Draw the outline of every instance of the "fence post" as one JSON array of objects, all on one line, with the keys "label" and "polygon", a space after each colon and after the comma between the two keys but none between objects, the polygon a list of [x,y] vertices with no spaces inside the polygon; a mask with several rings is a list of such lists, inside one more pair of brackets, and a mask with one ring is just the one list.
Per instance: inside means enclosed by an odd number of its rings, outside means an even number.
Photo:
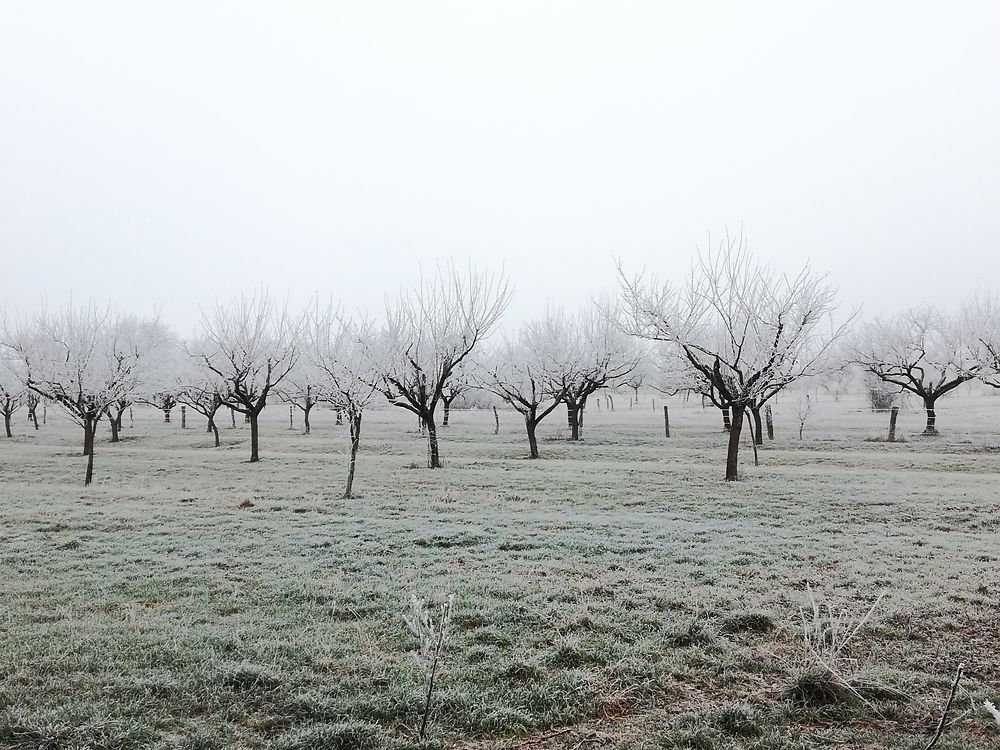
[{"label": "fence post", "polygon": [[668,406],[664,404],[663,409],[664,420],[665,432],[665,437],[668,438],[670,437],[670,428],[669,419]]}]

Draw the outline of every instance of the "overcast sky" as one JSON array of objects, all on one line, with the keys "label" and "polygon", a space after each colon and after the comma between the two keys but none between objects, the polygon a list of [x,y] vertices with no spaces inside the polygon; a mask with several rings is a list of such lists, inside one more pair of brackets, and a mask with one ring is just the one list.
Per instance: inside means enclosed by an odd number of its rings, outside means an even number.
[{"label": "overcast sky", "polygon": [[790,272],[809,259],[841,288],[844,306],[863,304],[868,314],[930,300],[950,306],[983,286],[1000,285],[1000,2],[742,2],[248,2],[0,2],[0,304],[19,311],[91,297],[140,313],[159,305],[165,319],[187,334],[204,305],[263,283],[297,303],[317,292],[375,312],[417,269],[444,257],[505,266],[517,289],[511,323],[540,311],[547,301],[573,307],[614,282],[614,260],[679,277],[710,236],[741,225],[759,256]]}]

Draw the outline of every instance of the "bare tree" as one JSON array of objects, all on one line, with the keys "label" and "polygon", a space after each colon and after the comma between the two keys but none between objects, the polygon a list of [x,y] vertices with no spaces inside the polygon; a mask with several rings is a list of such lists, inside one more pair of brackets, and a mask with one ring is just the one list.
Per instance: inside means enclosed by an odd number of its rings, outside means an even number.
[{"label": "bare tree", "polygon": [[[308,436],[311,432],[310,418],[313,408],[322,400],[320,384],[323,377],[313,363],[315,356],[304,350],[295,367],[277,390],[278,395],[282,402],[287,403],[302,412],[304,425],[304,434]],[[311,345],[307,338],[303,343],[306,348]]]},{"label": "bare tree", "polygon": [[171,423],[171,414],[173,409],[181,402],[176,391],[173,389],[169,390],[159,390],[137,399],[138,403],[152,406],[162,412],[163,416],[163,421],[166,425]]},{"label": "bare tree", "polygon": [[472,385],[468,376],[464,371],[464,368],[458,368],[456,372],[449,378],[444,387],[442,393],[443,413],[442,426],[449,426],[451,405],[455,400],[472,389]]},{"label": "bare tree", "polygon": [[25,396],[25,400],[28,410],[28,416],[29,420],[34,426],[35,431],[39,429],[37,410],[38,405],[41,403],[41,398],[38,394],[31,391],[26,391]]},{"label": "bare tree", "polygon": [[976,349],[975,358],[983,365],[978,372],[979,379],[987,385],[995,389],[1000,389],[1000,295],[992,293],[977,296],[971,304],[964,306],[962,313],[963,324],[966,330],[972,332],[970,336]]},{"label": "bare tree", "polygon": [[117,400],[137,391],[142,381],[144,361],[159,343],[153,340],[145,350],[132,337],[132,321],[115,316],[110,309],[101,309],[91,304],[77,308],[71,305],[58,314],[51,315],[44,311],[29,323],[22,323],[17,330],[5,334],[6,344],[14,352],[25,372],[27,388],[42,397],[56,402],[84,431],[84,455],[88,456],[85,485],[90,485],[93,476],[94,438],[97,423]]},{"label": "bare tree", "polygon": [[6,437],[13,437],[11,425],[13,414],[24,404],[27,393],[25,379],[17,374],[15,362],[6,363],[0,362],[0,412],[3,416]]},{"label": "bare tree", "polygon": [[323,398],[347,416],[350,436],[350,454],[346,485],[343,497],[348,500],[352,496],[364,411],[378,394],[381,383],[383,353],[378,348],[379,342],[373,323],[366,319],[355,321],[347,320],[331,303],[324,311],[315,306],[309,316],[306,331],[310,364],[317,372]]},{"label": "bare tree", "polygon": [[635,370],[641,358],[641,351],[620,329],[615,321],[618,316],[613,304],[604,299],[600,304],[588,306],[570,321],[568,336],[572,346],[572,355],[562,361],[561,373],[554,373],[553,390],[560,390],[567,409],[567,420],[571,440],[579,440],[583,426],[585,408],[589,397],[601,389],[619,385]]},{"label": "bare tree", "polygon": [[[219,376],[206,368],[200,366],[196,358],[187,353],[187,359],[177,375],[176,386],[177,397],[180,403],[190,406],[194,411],[206,417],[207,421],[206,432],[213,434],[215,447],[220,447],[219,429],[215,420],[219,410],[223,405],[222,393],[225,389],[225,384]],[[187,344],[187,351],[204,351],[211,347],[205,342]]]},{"label": "bare tree", "polygon": [[803,434],[806,423],[812,413],[813,407],[812,400],[807,392],[805,393],[800,393],[798,397],[796,416],[799,424],[799,439],[803,440]]},{"label": "bare tree", "polygon": [[794,277],[779,275],[754,260],[743,237],[726,235],[716,252],[699,256],[683,288],[639,276],[629,279],[619,265],[624,312],[622,327],[635,336],[668,342],[678,347],[702,381],[705,392],[717,407],[731,409],[732,418],[726,464],[726,481],[738,480],[738,454],[744,415],[748,407],[761,405],[794,381],[823,372],[830,347],[845,334],[847,324],[823,326],[834,309],[835,293],[822,276],[814,275],[807,266]]},{"label": "bare tree", "polygon": [[878,318],[860,327],[851,341],[852,359],[866,372],[889,385],[913,394],[922,399],[926,412],[925,436],[937,435],[936,418],[936,402],[943,396],[976,377],[983,369],[974,332],[967,329],[962,318],[945,313],[930,306],[908,309],[892,319]]},{"label": "bare tree", "polygon": [[300,319],[289,314],[286,306],[278,307],[264,290],[250,296],[242,295],[227,304],[217,304],[211,312],[203,314],[203,340],[193,355],[208,377],[216,376],[225,386],[220,394],[223,404],[247,416],[251,427],[251,462],[259,461],[259,416],[264,409],[269,395],[291,371],[299,357]]},{"label": "bare tree", "polygon": [[446,384],[474,349],[493,331],[511,298],[511,290],[505,276],[479,272],[470,267],[467,272],[459,272],[452,263],[437,267],[432,276],[421,275],[418,286],[387,305],[385,339],[387,356],[384,361],[380,388],[390,403],[413,413],[427,431],[429,468],[441,467],[435,414],[438,403],[442,401]]},{"label": "bare tree", "polygon": [[562,403],[565,394],[562,379],[569,350],[569,323],[561,312],[549,311],[541,318],[530,322],[523,326],[516,342],[507,342],[477,366],[477,380],[481,388],[497,396],[518,411],[524,419],[529,445],[529,458],[534,459],[540,458],[536,432],[539,423]]}]

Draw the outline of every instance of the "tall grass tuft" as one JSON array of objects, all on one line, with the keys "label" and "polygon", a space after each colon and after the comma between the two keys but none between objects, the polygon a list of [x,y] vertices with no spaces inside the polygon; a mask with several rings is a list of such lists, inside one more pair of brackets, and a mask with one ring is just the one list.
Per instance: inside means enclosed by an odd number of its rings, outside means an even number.
[{"label": "tall grass tuft", "polygon": [[436,622],[427,603],[413,594],[410,600],[410,612],[404,619],[409,628],[419,640],[419,661],[424,674],[425,688],[424,708],[418,734],[419,739],[422,743],[426,741],[428,721],[431,713],[437,669],[443,654],[450,626],[455,595],[449,594],[440,606]]}]

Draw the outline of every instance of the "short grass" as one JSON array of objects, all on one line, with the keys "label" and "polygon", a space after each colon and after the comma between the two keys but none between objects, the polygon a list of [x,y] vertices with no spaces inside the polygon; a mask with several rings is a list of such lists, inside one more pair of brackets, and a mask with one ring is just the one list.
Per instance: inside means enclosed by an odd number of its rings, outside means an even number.
[{"label": "short grass", "polygon": [[[822,397],[799,442],[792,395],[776,405],[777,435],[756,469],[747,445],[740,484],[721,482],[724,440],[719,412],[671,398],[671,439],[663,438],[661,400],[588,413],[583,442],[571,443],[558,414],[542,425],[542,461],[527,461],[522,426],[513,412],[502,412],[502,433],[494,436],[492,413],[456,411],[442,432],[443,470],[424,470],[425,446],[409,415],[386,408],[367,415],[354,500],[341,500],[348,438],[327,411],[315,416],[312,436],[288,427],[288,407],[273,404],[265,413],[260,464],[247,464],[249,428],[221,420],[223,445],[216,450],[195,417],[186,431],[143,409],[120,444],[98,443],[95,485],[84,490],[78,432],[50,409],[47,426],[35,433],[18,414],[15,439],[0,441],[0,748],[412,748],[421,706],[421,680],[403,617],[411,592],[430,599],[454,592],[457,606],[432,722],[432,746],[492,748],[924,748],[957,665],[964,662],[968,676],[940,750],[1000,747],[1000,732],[982,712],[966,713],[973,699],[1000,698],[1000,399],[963,391],[939,404],[940,438],[921,438],[919,412],[901,415],[902,444],[874,442],[888,420],[865,409],[860,397]],[[798,623],[807,584],[835,607],[860,614],[884,589],[889,594],[845,661],[856,689],[827,691],[805,651]]]}]

